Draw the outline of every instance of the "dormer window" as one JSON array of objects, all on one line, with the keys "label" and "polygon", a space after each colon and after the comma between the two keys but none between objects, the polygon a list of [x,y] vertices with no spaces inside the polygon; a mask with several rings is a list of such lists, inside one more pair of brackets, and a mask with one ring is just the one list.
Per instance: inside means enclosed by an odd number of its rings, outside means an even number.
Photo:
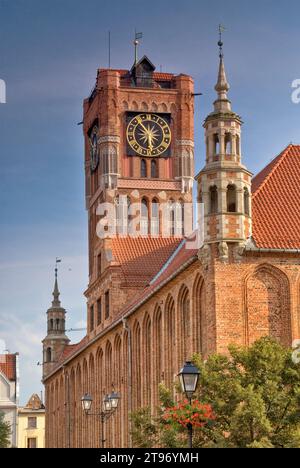
[{"label": "dormer window", "polygon": [[138,62],[138,63],[134,65],[131,71],[131,73],[133,80],[134,84],[138,87],[149,88],[153,87],[153,74],[155,70],[155,67],[149,59],[145,56]]}]

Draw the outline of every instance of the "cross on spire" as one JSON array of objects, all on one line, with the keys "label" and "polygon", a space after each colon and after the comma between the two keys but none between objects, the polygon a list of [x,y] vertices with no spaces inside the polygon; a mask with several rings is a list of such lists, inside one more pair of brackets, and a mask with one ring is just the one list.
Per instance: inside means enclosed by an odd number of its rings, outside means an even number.
[{"label": "cross on spire", "polygon": [[220,52],[220,58],[223,57],[223,36],[222,36],[226,29],[221,23],[219,26],[219,40],[218,44]]},{"label": "cross on spire", "polygon": [[61,303],[59,299],[60,294],[58,286],[58,264],[61,263],[61,259],[57,258],[56,257],[55,270],[55,282],[53,294],[53,299],[52,306],[55,307],[60,307],[61,305]]}]

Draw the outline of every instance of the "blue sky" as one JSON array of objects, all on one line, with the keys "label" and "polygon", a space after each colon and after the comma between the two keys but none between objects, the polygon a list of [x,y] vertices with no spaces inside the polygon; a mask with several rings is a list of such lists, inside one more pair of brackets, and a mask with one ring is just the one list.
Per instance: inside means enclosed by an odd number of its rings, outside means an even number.
[{"label": "blue sky", "polygon": [[[41,390],[41,368],[35,365],[41,358],[41,341],[45,334],[46,312],[51,300],[55,256],[64,258],[60,270],[60,283],[63,304],[68,311],[68,327],[81,327],[85,319],[85,303],[83,292],[87,285],[87,222],[84,204],[83,149],[82,128],[76,125],[82,118],[82,101],[94,86],[97,67],[107,67],[107,33],[112,30],[112,67],[129,69],[133,61],[132,39],[135,27],[144,33],[140,54],[147,54],[157,67],[169,72],[190,74],[195,78],[196,89],[205,95],[197,101],[196,117],[196,165],[199,170],[204,163],[204,151],[202,122],[212,108],[218,63],[217,46],[217,27],[220,22],[228,27],[224,38],[226,64],[234,110],[242,115],[244,121],[243,148],[244,160],[249,169],[256,173],[291,142],[300,143],[299,122],[300,106],[291,102],[291,82],[300,77],[299,60],[299,27],[300,5],[298,1],[264,0],[242,1],[154,0],[150,2],[131,0],[120,1],[90,0],[0,0],[0,77],[7,83],[7,105],[0,104],[0,205],[1,209],[0,252],[0,337],[12,353],[19,350],[21,365],[21,402],[27,400],[31,393]],[[76,341],[81,335],[74,333],[70,337]]]}]

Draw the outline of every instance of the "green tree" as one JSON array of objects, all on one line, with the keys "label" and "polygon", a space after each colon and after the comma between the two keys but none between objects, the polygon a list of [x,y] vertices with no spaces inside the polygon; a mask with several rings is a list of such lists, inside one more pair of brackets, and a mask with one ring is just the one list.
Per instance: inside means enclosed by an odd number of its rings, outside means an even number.
[{"label": "green tree", "polygon": [[0,448],[8,448],[10,443],[10,442],[9,438],[11,433],[11,429],[9,423],[5,422],[4,418],[4,414],[0,412]]},{"label": "green tree", "polygon": [[[300,365],[293,362],[292,353],[270,338],[262,338],[249,348],[230,347],[228,356],[220,355],[212,355],[205,363],[199,355],[194,356],[194,362],[198,367],[201,373],[200,381],[195,398],[204,403],[212,406],[216,419],[203,428],[195,430],[194,443],[195,447],[210,448],[214,447],[225,448],[300,448]],[[146,416],[147,424],[141,424],[139,428],[139,438],[145,442],[147,435],[144,428],[151,424],[152,432],[155,436],[152,440],[148,439],[150,445],[166,447],[181,447],[186,446],[186,431],[166,426],[162,416],[166,408],[174,406],[170,391],[160,386],[161,406],[156,417],[151,417],[149,409]],[[135,444],[139,447],[139,441],[135,438],[133,430],[133,439]]]}]

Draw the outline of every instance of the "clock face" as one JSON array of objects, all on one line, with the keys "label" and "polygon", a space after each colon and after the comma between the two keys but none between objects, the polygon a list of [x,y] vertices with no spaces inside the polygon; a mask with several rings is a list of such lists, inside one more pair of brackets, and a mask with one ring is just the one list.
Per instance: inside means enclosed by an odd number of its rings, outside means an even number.
[{"label": "clock face", "polygon": [[163,116],[156,114],[145,113],[143,114],[138,114],[131,118],[127,127],[127,141],[130,155],[139,155],[145,157],[157,157],[162,155],[169,156],[168,152],[170,148],[172,138],[171,131],[168,121],[168,117]]},{"label": "clock face", "polygon": [[99,164],[99,141],[98,128],[99,127],[95,126],[92,131],[90,137],[90,145],[91,165],[91,169],[93,173],[97,168]]}]

